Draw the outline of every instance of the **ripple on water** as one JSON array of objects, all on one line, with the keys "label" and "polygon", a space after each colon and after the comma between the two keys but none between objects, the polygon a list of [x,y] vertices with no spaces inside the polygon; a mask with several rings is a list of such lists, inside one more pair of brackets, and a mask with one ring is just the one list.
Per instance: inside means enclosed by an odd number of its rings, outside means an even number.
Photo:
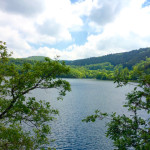
[{"label": "ripple on water", "polygon": [[56,140],[55,142],[51,143],[51,147],[55,147],[58,150],[113,150],[112,141],[105,136],[106,127],[105,126],[105,121],[97,121],[94,123],[83,123],[81,120],[87,116],[92,114],[96,109],[100,109],[104,112],[109,112],[126,113],[126,110],[121,106],[124,102],[125,98],[125,94],[129,92],[134,87],[130,86],[131,87],[118,88],[116,89],[114,84],[110,81],[87,80],[85,79],[66,79],[71,83],[72,91],[65,96],[63,101],[56,101],[57,94],[57,90],[52,89],[43,91],[35,90],[35,93],[39,99],[49,99],[49,100],[54,108],[58,108],[60,114],[57,118],[57,121],[51,122],[52,130],[52,135],[49,137]]}]

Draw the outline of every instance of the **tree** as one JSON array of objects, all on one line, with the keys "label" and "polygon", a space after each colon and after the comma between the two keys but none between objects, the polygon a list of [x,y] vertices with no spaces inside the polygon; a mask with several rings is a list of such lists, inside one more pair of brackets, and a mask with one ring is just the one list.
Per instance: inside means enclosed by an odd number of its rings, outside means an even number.
[{"label": "tree", "polygon": [[[136,84],[135,82],[135,86],[134,90],[129,93],[128,93],[126,98],[127,100],[124,106],[125,107],[127,107],[131,114],[130,116],[126,116],[125,114],[121,115],[117,115],[116,113],[109,114],[105,113],[100,112],[102,111],[96,110],[94,115],[89,116],[82,121],[90,122],[89,121],[95,122],[94,121],[98,118],[102,119],[106,118],[110,121],[105,125],[109,128],[107,128],[106,136],[113,140],[114,146],[118,148],[120,150],[125,150],[129,148],[133,148],[137,150],[146,150],[150,149],[150,115],[149,117],[150,111],[150,74],[146,74],[139,70],[138,75],[138,79]],[[119,83],[118,84],[118,87],[123,86],[130,83],[128,83],[129,76],[128,71],[126,68],[122,70],[116,70],[115,77],[115,82]],[[141,116],[141,112],[145,114],[145,116]]]},{"label": "tree", "polygon": [[50,127],[48,124],[49,122],[54,120],[56,114],[58,114],[58,110],[53,109],[48,101],[42,100],[36,100],[36,97],[29,97],[27,94],[35,89],[40,89],[59,88],[59,95],[58,99],[62,99],[63,96],[65,96],[66,92],[71,90],[70,85],[67,81],[60,79],[56,79],[56,76],[63,74],[68,73],[69,69],[64,63],[61,63],[57,60],[53,61],[46,57],[44,62],[37,62],[33,65],[26,63],[19,69],[13,64],[8,64],[8,58],[9,56],[5,42],[0,42],[0,149],[5,149],[3,150],[12,149],[19,150],[24,149],[28,150],[29,149],[36,149],[41,147],[45,144],[49,144],[51,140],[47,137],[50,133]]}]

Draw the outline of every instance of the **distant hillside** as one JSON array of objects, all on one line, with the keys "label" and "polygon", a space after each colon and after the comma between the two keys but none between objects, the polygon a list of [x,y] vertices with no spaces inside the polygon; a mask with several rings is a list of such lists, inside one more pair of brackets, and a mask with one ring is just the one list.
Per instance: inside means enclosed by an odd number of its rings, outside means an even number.
[{"label": "distant hillside", "polygon": [[24,59],[29,60],[44,61],[45,60],[45,56],[31,56]]},{"label": "distant hillside", "polygon": [[29,63],[33,65],[35,62],[40,61],[44,61],[45,59],[45,57],[43,56],[30,56],[32,57],[22,58],[10,58],[9,60],[9,64],[13,63],[17,65],[23,65],[25,63]]},{"label": "distant hillside", "polygon": [[[65,61],[67,65],[82,66],[86,66],[87,69],[91,69],[92,70],[106,68],[104,69],[112,70],[113,67],[122,63],[123,67],[127,67],[130,69],[137,63],[138,63],[142,60],[146,60],[146,57],[150,57],[150,48],[142,48],[138,50],[135,50],[128,52],[121,53],[111,54],[105,56],[97,57],[93,57],[85,59],[76,60],[72,61],[68,61],[68,60]],[[14,63],[17,65],[21,65],[26,62],[33,64],[37,61],[44,61],[45,57],[43,56],[30,56],[32,57],[22,58],[11,58],[9,64]]]},{"label": "distant hillside", "polygon": [[97,64],[106,62],[110,62],[111,64],[115,66],[121,64],[124,66],[122,67],[127,67],[131,69],[133,65],[134,65],[142,60],[144,60],[147,58],[145,57],[150,57],[150,48],[142,48],[138,50],[135,50],[128,52],[121,53],[111,54],[105,56],[97,57],[93,57],[85,59],[76,60],[72,61],[66,61],[66,64],[69,65],[85,66],[86,65]]}]

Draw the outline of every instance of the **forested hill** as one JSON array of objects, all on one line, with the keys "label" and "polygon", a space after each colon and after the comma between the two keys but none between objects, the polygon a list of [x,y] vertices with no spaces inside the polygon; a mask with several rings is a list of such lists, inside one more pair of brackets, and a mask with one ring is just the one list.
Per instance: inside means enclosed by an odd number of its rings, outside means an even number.
[{"label": "forested hill", "polygon": [[[128,68],[130,71],[130,79],[135,80],[137,79],[136,74],[135,75],[134,72],[136,73],[137,70],[142,70],[144,73],[149,74],[150,72],[150,48],[141,48],[141,49],[123,53],[113,54],[108,55],[99,57],[95,57],[86,59],[71,61],[66,61],[66,65],[70,65],[70,70],[69,74],[64,74],[59,77],[66,78],[94,78],[104,80],[113,80],[114,76],[114,70],[119,67],[117,65],[121,64],[124,67],[122,68],[128,67]],[[10,58],[8,64],[15,64],[19,71],[20,73],[20,69],[21,67],[24,63],[28,63],[32,65],[33,65],[39,61],[44,61],[45,56],[30,56],[32,57],[24,58]],[[145,58],[148,57],[147,59]]]},{"label": "forested hill", "polygon": [[121,53],[111,54],[105,56],[97,57],[93,57],[85,59],[76,60],[72,61],[66,61],[66,64],[69,65],[86,66],[84,65],[96,64],[105,62],[109,62],[113,65],[115,66],[121,64],[124,66],[122,67],[127,67],[131,69],[133,65],[136,65],[134,64],[141,62],[139,61],[144,60],[147,58],[145,57],[150,57],[150,48],[142,48],[138,50],[135,50],[128,52]]},{"label": "forested hill", "polygon": [[[135,50],[128,52],[121,53],[111,54],[105,56],[97,57],[93,57],[85,59],[76,60],[72,61],[65,61],[67,65],[80,66],[84,66],[88,68],[89,70],[92,66],[92,71],[93,69],[93,67],[98,69],[106,67],[105,68],[109,66],[109,69],[112,70],[112,66],[115,66],[120,64],[124,66],[122,67],[129,67],[127,68],[132,69],[133,66],[138,63],[142,60],[146,60],[146,57],[150,57],[150,48],[142,48],[138,50]],[[21,65],[26,62],[33,64],[37,61],[44,61],[45,57],[43,56],[30,56],[32,57],[22,58],[11,58],[9,62],[11,65],[11,63],[15,63],[17,65]]]},{"label": "forested hill", "polygon": [[9,64],[13,63],[17,65],[23,65],[24,63],[28,63],[32,64],[32,65],[38,61],[44,61],[45,59],[45,57],[43,56],[29,56],[31,57],[23,58],[10,58],[9,60]]},{"label": "forested hill", "polygon": [[31,56],[24,59],[29,60],[41,61],[44,61],[45,60],[45,56]]}]

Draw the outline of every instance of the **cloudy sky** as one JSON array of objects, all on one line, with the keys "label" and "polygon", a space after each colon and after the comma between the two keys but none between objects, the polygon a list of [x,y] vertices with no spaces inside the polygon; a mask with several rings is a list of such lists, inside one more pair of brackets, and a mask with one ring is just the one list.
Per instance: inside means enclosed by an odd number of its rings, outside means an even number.
[{"label": "cloudy sky", "polygon": [[7,42],[9,50],[13,51],[13,57],[43,56],[47,56],[53,59],[57,56],[60,56],[60,59],[71,60],[91,57],[96,56],[100,56],[113,53],[123,52],[146,47],[150,47],[150,0],[0,0],[0,40]]}]

